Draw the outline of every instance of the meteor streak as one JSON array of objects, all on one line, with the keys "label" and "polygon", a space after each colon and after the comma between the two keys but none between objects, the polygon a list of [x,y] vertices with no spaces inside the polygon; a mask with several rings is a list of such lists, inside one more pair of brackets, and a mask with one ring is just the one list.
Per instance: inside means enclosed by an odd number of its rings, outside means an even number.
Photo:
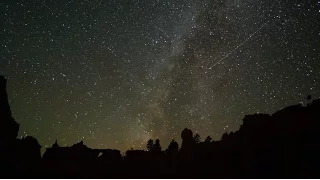
[{"label": "meteor streak", "polygon": [[247,38],[238,45],[231,51],[226,55],[210,67],[207,69],[211,69],[221,62],[223,61],[228,57],[235,51],[238,49],[244,44],[248,41],[254,36],[264,27],[270,22],[270,20],[268,21],[258,28],[254,33],[250,34],[248,38]]}]

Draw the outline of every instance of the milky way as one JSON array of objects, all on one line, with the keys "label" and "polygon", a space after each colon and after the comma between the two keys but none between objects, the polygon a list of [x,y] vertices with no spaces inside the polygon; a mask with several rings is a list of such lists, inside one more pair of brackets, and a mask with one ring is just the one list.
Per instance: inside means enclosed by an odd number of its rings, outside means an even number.
[{"label": "milky way", "polygon": [[179,0],[175,1],[161,0],[104,1],[100,0],[54,1],[24,1],[6,0],[0,2],[2,27],[0,37],[1,48],[0,73],[8,77],[8,93],[14,117],[20,124],[19,137],[30,135],[36,137],[43,147],[51,146],[57,138],[60,145],[71,145],[82,140],[91,148],[115,148],[123,151],[130,148],[145,149],[147,140],[159,138],[164,149],[173,137],[180,142],[180,132],[185,128],[190,128],[204,138],[209,135],[217,141],[224,132],[237,131],[244,115],[256,113],[272,113],[283,107],[305,101],[308,94],[318,99],[320,92],[319,75],[320,69],[320,1],[285,1],[225,0],[221,1],[199,0]]}]

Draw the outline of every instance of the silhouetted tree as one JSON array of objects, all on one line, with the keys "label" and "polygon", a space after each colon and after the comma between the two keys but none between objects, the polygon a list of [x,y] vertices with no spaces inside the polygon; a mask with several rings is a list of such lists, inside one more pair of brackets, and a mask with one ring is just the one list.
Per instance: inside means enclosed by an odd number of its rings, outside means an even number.
[{"label": "silhouetted tree", "polygon": [[222,136],[221,140],[222,139],[223,140],[227,138],[228,137],[228,133],[226,131]]},{"label": "silhouetted tree", "polygon": [[204,142],[207,143],[211,143],[212,139],[210,136],[207,136],[207,137]]},{"label": "silhouetted tree", "polygon": [[59,146],[57,140],[56,140],[54,144],[53,143],[52,148],[58,148]]},{"label": "silhouetted tree", "polygon": [[161,148],[160,141],[159,139],[156,139],[155,144],[153,146],[152,150],[156,152],[161,152]]},{"label": "silhouetted tree", "polygon": [[311,95],[308,95],[307,97],[308,105],[307,105],[308,107],[311,103],[312,98]]},{"label": "silhouetted tree", "polygon": [[310,96],[312,95],[308,95],[307,98],[308,101],[310,101],[312,97]]},{"label": "silhouetted tree", "polygon": [[179,146],[177,142],[173,139],[172,140],[167,149],[166,150],[167,154],[177,154],[179,150]]},{"label": "silhouetted tree", "polygon": [[154,145],[154,143],[152,139],[150,139],[149,141],[148,139],[147,146],[147,150],[150,151],[151,151]]},{"label": "silhouetted tree", "polygon": [[200,143],[201,139],[200,135],[197,133],[196,133],[193,138],[195,139],[193,140],[197,143]]}]

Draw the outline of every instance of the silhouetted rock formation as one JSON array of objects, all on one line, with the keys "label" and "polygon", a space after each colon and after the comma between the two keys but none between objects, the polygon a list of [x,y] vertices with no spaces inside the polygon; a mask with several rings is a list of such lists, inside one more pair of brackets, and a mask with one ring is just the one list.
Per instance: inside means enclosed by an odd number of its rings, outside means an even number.
[{"label": "silhouetted rock formation", "polygon": [[16,142],[14,151],[14,155],[12,158],[14,159],[14,163],[17,171],[21,174],[26,177],[34,177],[39,171],[41,160],[41,147],[37,140],[34,137],[28,136],[21,139],[17,139]]},{"label": "silhouetted rock formation", "polygon": [[0,76],[0,130],[0,141],[1,145],[0,152],[0,159],[1,165],[0,169],[1,169],[0,173],[4,174],[4,176],[9,175],[10,175],[15,168],[13,161],[14,162],[16,143],[16,138],[18,134],[19,129],[19,125],[14,119],[11,114],[11,110],[9,104],[8,97],[6,89],[6,84],[7,80],[4,76]]},{"label": "silhouetted rock formation", "polygon": [[185,128],[182,132],[181,134],[182,142],[181,151],[188,150],[194,149],[192,148],[195,146],[195,142],[193,136],[193,132],[189,129]]},{"label": "silhouetted rock formation", "polygon": [[56,141],[51,148],[47,148],[42,158],[43,164],[46,168],[45,172],[49,177],[58,178],[64,177],[67,178],[87,178],[94,177],[96,178],[101,177],[108,176],[114,177],[116,172],[120,167],[122,157],[119,150],[103,149],[92,149],[83,144],[83,141],[75,144],[70,147],[60,147]]},{"label": "silhouetted rock formation", "polygon": [[[320,164],[320,158],[319,154],[320,146],[320,135],[319,131],[320,125],[320,100],[315,100],[307,106],[297,105],[288,107],[276,112],[272,116],[265,114],[246,115],[243,120],[243,124],[238,131],[223,134],[221,141],[211,143],[211,148],[203,142],[196,146],[196,152],[192,155],[196,157],[194,162],[198,164],[198,171],[207,167],[201,165],[205,162],[215,162],[217,171],[212,173],[210,177],[238,178],[236,177],[259,178],[296,178],[319,177],[319,173],[316,169]],[[204,174],[200,173],[198,177]]]},{"label": "silhouetted rock formation", "polygon": [[6,83],[7,81],[5,77],[4,76],[0,76],[0,108],[1,124],[0,137],[0,141],[4,144],[9,144],[7,145],[14,143],[15,140],[18,134],[19,129],[19,125],[14,119],[11,114],[11,110],[9,105],[8,96],[6,90]]}]

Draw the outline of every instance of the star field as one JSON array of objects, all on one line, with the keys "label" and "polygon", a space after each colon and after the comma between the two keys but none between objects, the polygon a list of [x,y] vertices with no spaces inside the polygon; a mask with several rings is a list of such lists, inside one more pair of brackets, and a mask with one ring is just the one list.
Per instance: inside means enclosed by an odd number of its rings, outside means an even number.
[{"label": "star field", "polygon": [[130,148],[145,149],[147,140],[159,138],[164,149],[173,137],[180,142],[180,133],[185,128],[190,128],[204,138],[209,135],[216,140],[220,138],[224,132],[237,131],[244,115],[256,113],[272,113],[281,108],[304,101],[308,93],[317,99],[320,94],[320,1],[286,1],[224,0],[218,1],[204,0],[178,0],[174,1],[160,0],[138,0],[126,1],[122,0],[36,1],[5,0],[0,2],[0,19],[2,23],[0,37],[0,72],[8,78],[8,93],[14,118],[20,125],[19,137],[30,135],[36,137],[43,147],[49,147],[57,138],[60,145],[71,145],[82,140],[90,148],[115,148],[123,151]]}]

